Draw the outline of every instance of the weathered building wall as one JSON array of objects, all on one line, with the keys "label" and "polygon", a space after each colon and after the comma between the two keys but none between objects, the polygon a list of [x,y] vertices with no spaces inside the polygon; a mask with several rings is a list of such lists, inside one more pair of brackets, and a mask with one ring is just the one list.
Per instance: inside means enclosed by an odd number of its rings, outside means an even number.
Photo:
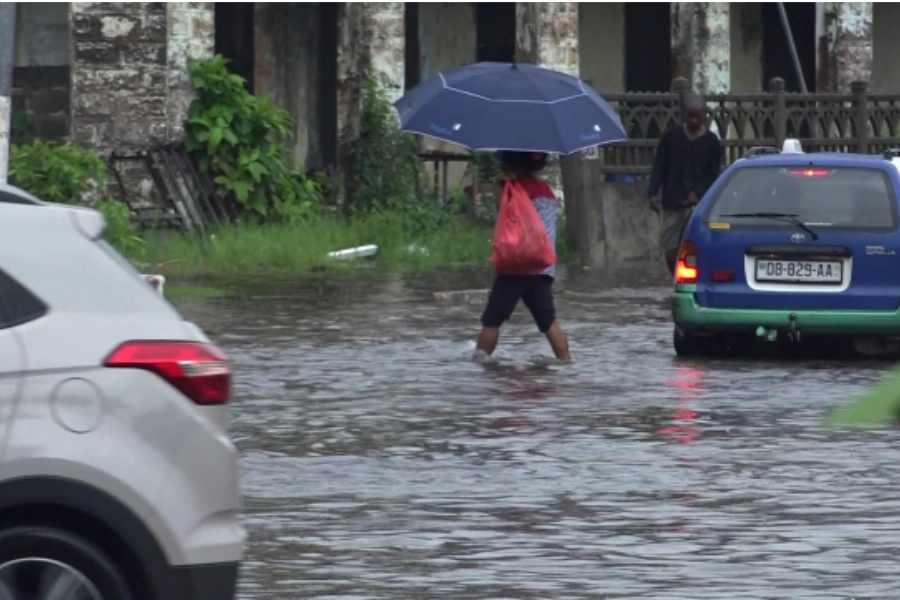
[{"label": "weathered building wall", "polygon": [[850,86],[853,81],[868,81],[872,79],[873,63],[873,2],[832,2],[825,5],[825,26],[827,45],[828,74],[827,89],[846,93],[850,92]]},{"label": "weathered building wall", "polygon": [[621,2],[578,3],[578,50],[580,77],[585,80],[600,93],[621,93],[625,91],[625,4]]},{"label": "weathered building wall", "polygon": [[674,77],[684,77],[690,81],[694,90],[701,94],[727,92],[731,85],[731,59],[730,4],[721,2],[680,2],[671,4],[672,16],[672,42],[674,71]]},{"label": "weathered building wall", "polygon": [[517,60],[528,62],[577,76],[579,72],[578,50],[579,14],[578,2],[518,2],[516,9],[516,52]]},{"label": "weathered building wall", "polygon": [[[534,2],[530,3],[518,2],[516,9],[516,58],[523,62],[531,62],[540,66],[578,76],[579,70],[578,37],[579,33],[579,10],[577,2]],[[543,174],[560,199],[564,200],[565,192],[562,181],[560,164],[558,158],[552,158]]]},{"label": "weathered building wall", "polygon": [[70,4],[72,31],[72,56],[71,69],[72,103],[71,136],[76,143],[92,147],[104,154],[114,150],[125,152],[177,140],[183,133],[182,123],[191,97],[191,88],[186,65],[188,57],[200,57],[212,55],[212,3],[137,3],[74,3]]},{"label": "weathered building wall", "polygon": [[62,140],[68,136],[70,103],[69,82],[69,7],[67,3],[19,3],[17,9],[16,51],[12,94],[14,113],[14,130],[25,123],[19,120],[22,114],[28,115],[27,132],[40,139]]},{"label": "weathered building wall", "polygon": [[71,3],[73,48],[72,71],[72,140],[105,153],[115,148],[128,150],[166,142],[168,130],[166,100],[168,67],[166,50],[167,24],[166,5],[151,3]]},{"label": "weathered building wall", "polygon": [[[337,108],[339,139],[338,156],[345,175],[348,171],[349,144],[358,136],[363,97],[362,92],[365,76],[370,74],[392,102],[403,94],[405,59],[404,10],[403,3],[385,3],[344,3],[339,6],[338,17],[337,80]],[[344,194],[352,196],[355,192],[350,185],[350,180],[344,179]]]},{"label": "weathered building wall", "polygon": [[167,10],[167,123],[168,127],[167,138],[170,142],[183,138],[185,119],[194,96],[193,87],[188,69],[188,60],[207,59],[214,55],[214,2],[173,2],[166,4]]}]

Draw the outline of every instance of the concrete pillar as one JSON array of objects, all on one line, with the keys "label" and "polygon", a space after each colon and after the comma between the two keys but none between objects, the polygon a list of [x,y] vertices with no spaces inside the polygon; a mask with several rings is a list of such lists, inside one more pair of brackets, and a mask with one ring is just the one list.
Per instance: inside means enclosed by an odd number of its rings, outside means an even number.
[{"label": "concrete pillar", "polygon": [[[579,7],[577,2],[518,2],[516,8],[516,56],[518,61],[529,62],[554,70],[579,76],[578,34],[579,30]],[[553,189],[558,198],[562,200],[564,195],[561,169],[558,161],[552,159],[542,174]]]},{"label": "concrete pillar", "polygon": [[729,7],[730,13],[730,93],[737,94],[755,94],[763,91],[762,70],[762,3],[734,3]]},{"label": "concrete pillar", "polygon": [[900,70],[895,68],[895,57],[900,49],[900,40],[896,34],[897,27],[900,23],[900,3],[892,2],[873,3],[873,32],[872,37],[873,55],[872,76],[870,89],[871,93],[895,94],[900,92]]},{"label": "concrete pillar", "polygon": [[673,58],[675,77],[684,77],[691,82],[693,90],[701,94],[727,93],[731,84],[731,61],[730,4],[720,2],[679,2],[671,4],[672,40]]},{"label": "concrete pillar", "polygon": [[517,60],[534,63],[544,67],[579,76],[579,61],[578,56],[579,8],[577,2],[518,2],[516,9],[516,52]]},{"label": "concrete pillar", "polygon": [[192,94],[186,63],[188,57],[211,56],[214,37],[212,3],[136,3],[70,3],[72,37],[71,80],[71,138],[75,143],[93,148],[104,155],[113,150],[125,152],[143,149],[153,145],[179,140],[184,131],[182,125]]},{"label": "concrete pillar", "polygon": [[175,2],[166,4],[167,10],[167,37],[168,91],[167,113],[168,125],[168,141],[173,142],[182,140],[184,133],[184,122],[194,95],[193,87],[187,65],[188,60],[210,59],[214,56],[215,41],[214,28],[214,2]]},{"label": "concrete pillar", "polygon": [[[377,2],[373,3],[343,3],[338,13],[338,56],[337,60],[339,153],[344,175],[348,175],[348,144],[358,136],[362,103],[362,89],[365,77],[372,75],[392,103],[402,95],[404,84],[405,52],[405,28],[404,5],[400,2]],[[353,190],[348,187],[349,180],[345,180],[344,193],[352,196]]]},{"label": "concrete pillar", "polygon": [[830,2],[825,5],[825,32],[827,47],[827,90],[849,94],[852,81],[870,81],[872,77],[873,63],[873,2]]}]

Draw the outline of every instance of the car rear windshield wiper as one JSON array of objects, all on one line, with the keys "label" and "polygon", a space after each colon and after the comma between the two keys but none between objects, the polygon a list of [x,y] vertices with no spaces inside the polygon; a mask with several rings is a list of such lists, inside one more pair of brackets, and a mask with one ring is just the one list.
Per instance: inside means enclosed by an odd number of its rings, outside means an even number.
[{"label": "car rear windshield wiper", "polygon": [[757,212],[753,213],[738,213],[721,215],[722,217],[739,218],[767,218],[780,220],[790,222],[810,234],[813,240],[818,240],[818,234],[797,217],[799,216],[794,214],[771,212]]}]

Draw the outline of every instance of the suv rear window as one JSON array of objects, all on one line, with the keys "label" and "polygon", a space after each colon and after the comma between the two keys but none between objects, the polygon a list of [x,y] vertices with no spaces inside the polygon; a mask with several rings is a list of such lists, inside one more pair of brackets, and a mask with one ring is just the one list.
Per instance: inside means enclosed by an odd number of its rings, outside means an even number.
[{"label": "suv rear window", "polygon": [[0,270],[0,329],[14,327],[42,317],[47,311],[47,306],[26,288],[4,272]]},{"label": "suv rear window", "polygon": [[892,230],[897,228],[898,222],[897,200],[888,174],[879,169],[823,167],[747,167],[736,170],[720,189],[707,214],[707,221],[729,223],[736,225],[764,225],[768,227],[794,227],[789,223],[782,223],[766,218],[735,217],[727,215],[764,212],[795,215],[808,226],[864,230]]}]

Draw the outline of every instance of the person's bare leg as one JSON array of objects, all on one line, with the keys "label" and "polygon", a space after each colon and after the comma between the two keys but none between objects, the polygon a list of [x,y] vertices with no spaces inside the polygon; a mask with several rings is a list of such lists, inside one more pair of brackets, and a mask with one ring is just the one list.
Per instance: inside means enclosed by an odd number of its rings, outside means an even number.
[{"label": "person's bare leg", "polygon": [[481,352],[491,357],[498,344],[500,329],[496,327],[483,327],[479,336],[476,347],[476,353]]},{"label": "person's bare leg", "polygon": [[569,351],[569,346],[567,338],[558,321],[554,321],[545,334],[557,359],[564,362],[569,362],[571,359]]}]

